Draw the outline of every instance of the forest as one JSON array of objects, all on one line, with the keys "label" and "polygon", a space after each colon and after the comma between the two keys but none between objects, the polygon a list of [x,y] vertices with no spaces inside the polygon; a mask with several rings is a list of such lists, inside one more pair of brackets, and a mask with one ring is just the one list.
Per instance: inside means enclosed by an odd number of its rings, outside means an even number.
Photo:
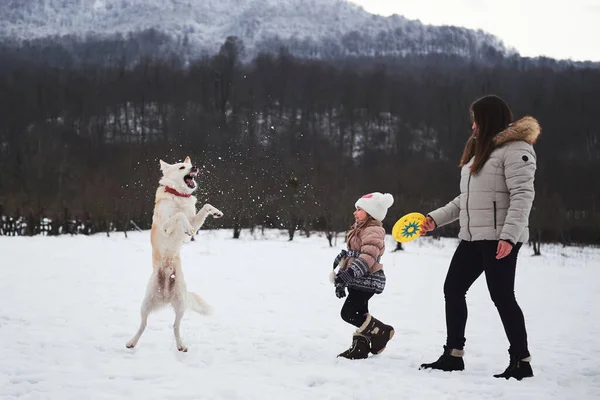
[{"label": "forest", "polygon": [[[505,98],[517,119],[529,114],[539,120],[543,132],[535,147],[537,154],[536,197],[530,220],[532,242],[594,245],[600,244],[600,129],[595,118],[600,108],[600,68],[510,58],[491,65],[436,54],[386,58],[318,60],[296,58],[283,48],[277,53],[261,53],[249,62],[243,62],[244,45],[237,37],[228,37],[217,54],[187,60],[172,54],[136,59],[112,58],[103,62],[63,65],[20,57],[18,52],[0,50],[2,65],[0,75],[0,234],[22,235],[108,232],[150,228],[161,159],[172,164],[189,156],[199,168],[198,205],[209,202],[224,212],[223,219],[207,221],[206,228],[228,228],[236,238],[242,229],[282,228],[288,230],[291,241],[296,233],[326,232],[329,240],[335,232],[344,232],[351,223],[354,201],[363,194],[374,190],[392,193],[396,199],[383,225],[390,231],[395,220],[408,211],[427,212],[453,199],[458,193],[460,155],[470,132],[469,105],[480,96],[492,93]],[[457,223],[440,229],[437,235],[457,235]]]}]

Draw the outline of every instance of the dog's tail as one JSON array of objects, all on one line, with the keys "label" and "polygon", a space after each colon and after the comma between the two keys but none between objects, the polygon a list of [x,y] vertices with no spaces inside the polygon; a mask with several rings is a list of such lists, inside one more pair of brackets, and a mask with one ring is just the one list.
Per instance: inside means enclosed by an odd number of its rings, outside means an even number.
[{"label": "dog's tail", "polygon": [[211,308],[198,294],[191,292],[187,292],[187,298],[188,308],[203,315],[209,315],[211,312]]}]

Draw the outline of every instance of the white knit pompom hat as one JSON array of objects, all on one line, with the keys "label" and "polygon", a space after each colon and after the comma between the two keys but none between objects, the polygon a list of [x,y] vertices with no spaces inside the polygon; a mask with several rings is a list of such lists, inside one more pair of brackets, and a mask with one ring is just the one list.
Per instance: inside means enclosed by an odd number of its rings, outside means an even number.
[{"label": "white knit pompom hat", "polygon": [[356,201],[355,207],[359,207],[365,211],[375,219],[381,222],[385,217],[387,213],[388,208],[393,204],[394,200],[393,196],[388,193],[383,194],[379,192],[373,192],[365,195]]}]

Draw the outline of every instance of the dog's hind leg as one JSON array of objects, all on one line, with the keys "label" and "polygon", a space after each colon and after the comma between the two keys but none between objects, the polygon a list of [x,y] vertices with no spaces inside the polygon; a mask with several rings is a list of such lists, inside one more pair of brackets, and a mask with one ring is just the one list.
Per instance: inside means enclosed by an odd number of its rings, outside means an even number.
[{"label": "dog's hind leg", "polygon": [[142,304],[141,311],[141,322],[138,330],[134,337],[126,343],[126,348],[132,348],[136,346],[145,329],[147,325],[147,321],[151,310],[150,299],[147,295]]},{"label": "dog's hind leg", "polygon": [[175,319],[173,327],[174,329],[174,334],[176,342],[177,347],[178,351],[187,352],[188,348],[182,342],[180,334],[180,324],[185,312],[185,302],[179,298],[171,303],[173,307],[175,314]]}]

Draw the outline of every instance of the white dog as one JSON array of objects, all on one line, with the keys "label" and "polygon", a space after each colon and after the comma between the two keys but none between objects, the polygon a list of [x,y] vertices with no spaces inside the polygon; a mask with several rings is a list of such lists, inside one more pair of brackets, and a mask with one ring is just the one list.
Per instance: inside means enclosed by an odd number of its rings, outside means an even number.
[{"label": "white dog", "polygon": [[197,174],[197,168],[192,165],[190,158],[186,157],[184,162],[171,165],[160,160],[160,165],[163,176],[160,180],[160,185],[157,189],[151,234],[153,269],[141,308],[141,324],[135,336],[126,344],[126,348],[133,348],[138,342],[147,325],[148,316],[153,311],[170,304],[175,312],[174,331],[177,349],[183,352],[187,351],[187,347],[183,344],[180,335],[180,323],[186,309],[188,308],[201,314],[208,314],[209,308],[197,294],[187,291],[181,266],[180,249],[183,243],[197,232],[204,223],[207,216],[222,217],[222,212],[207,203],[196,213],[196,198],[191,195],[197,187],[194,179]]}]

